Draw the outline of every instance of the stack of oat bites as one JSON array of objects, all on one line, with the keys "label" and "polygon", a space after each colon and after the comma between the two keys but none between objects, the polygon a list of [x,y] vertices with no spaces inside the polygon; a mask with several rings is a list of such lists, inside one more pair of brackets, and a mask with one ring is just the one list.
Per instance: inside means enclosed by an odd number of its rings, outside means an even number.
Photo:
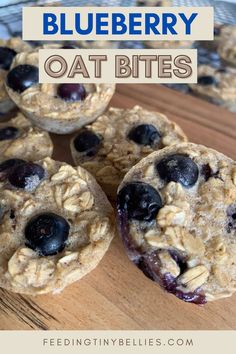
[{"label": "stack of oat bites", "polygon": [[[4,113],[14,105],[19,109],[14,118],[0,123],[0,286],[17,293],[36,295],[51,292],[55,293],[79,279],[96,267],[106,252],[115,234],[119,231],[129,258],[146,276],[158,283],[161,287],[184,301],[200,304],[231,295],[236,289],[236,162],[218,152],[206,147],[190,143],[181,128],[161,113],[147,110],[137,105],[130,109],[107,107],[115,91],[115,84],[39,84],[38,50],[15,38],[1,43],[0,54],[1,101]],[[74,133],[70,147],[75,166],[52,160],[53,146],[49,133],[64,134]],[[205,88],[210,85],[211,77],[218,79],[218,75],[227,75],[228,71],[216,73],[206,72],[200,67],[204,75],[200,83]],[[230,90],[228,81],[222,79],[223,90]],[[116,218],[111,202],[116,200]],[[225,52],[223,45],[219,45],[219,52]]]}]

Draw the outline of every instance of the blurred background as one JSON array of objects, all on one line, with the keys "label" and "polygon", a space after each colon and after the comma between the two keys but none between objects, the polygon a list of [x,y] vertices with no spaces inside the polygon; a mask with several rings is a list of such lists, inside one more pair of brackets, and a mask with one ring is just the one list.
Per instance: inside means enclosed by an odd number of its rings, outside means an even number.
[{"label": "blurred background", "polygon": [[[179,42],[175,41],[170,42],[146,41],[147,42],[131,41],[115,42],[101,41],[97,42],[91,41],[77,41],[76,46],[83,48],[156,48],[198,48],[198,61],[199,65],[205,65],[215,69],[221,69],[227,67],[233,70],[236,66],[236,0],[224,1],[202,0],[122,0],[56,0],[58,1],[46,0],[33,1],[27,0],[22,1],[16,0],[0,0],[0,38],[4,39],[16,36],[21,36],[21,10],[23,6],[159,6],[213,6],[215,15],[215,42],[187,42],[183,41]],[[167,87],[189,94],[199,95],[199,90],[195,90],[194,87],[184,84],[172,84]],[[215,104],[222,105],[234,112],[236,111],[236,104],[225,105],[222,100],[211,95],[207,95],[201,93],[201,98],[208,100]],[[228,49],[219,50],[219,46],[226,40],[227,33],[227,40],[231,41],[230,47],[225,45]],[[235,57],[230,62],[224,59],[233,53],[228,54],[228,50],[235,52]],[[32,41],[31,45],[39,45],[42,43]],[[235,75],[234,70],[231,74]]]}]

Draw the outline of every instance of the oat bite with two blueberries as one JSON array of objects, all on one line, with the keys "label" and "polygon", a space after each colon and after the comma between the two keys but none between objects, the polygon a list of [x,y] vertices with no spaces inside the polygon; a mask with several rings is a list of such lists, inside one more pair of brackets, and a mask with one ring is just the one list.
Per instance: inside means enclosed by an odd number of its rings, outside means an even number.
[{"label": "oat bite with two blueberries", "polygon": [[236,162],[216,151],[206,147],[190,143],[185,143],[166,148],[152,153],[143,159],[128,172],[119,187],[117,206],[120,233],[129,258],[148,277],[159,284],[163,288],[177,297],[185,301],[197,304],[203,304],[207,302],[230,296],[236,291],[236,198]]},{"label": "oat bite with two blueberries", "polygon": [[38,54],[38,50],[35,49],[28,52],[23,52],[15,56],[6,78],[6,89],[10,97],[17,106],[28,119],[34,124],[47,131],[59,134],[68,134],[77,130],[83,126],[92,122],[105,111],[115,91],[115,84],[109,84],[39,84]]}]

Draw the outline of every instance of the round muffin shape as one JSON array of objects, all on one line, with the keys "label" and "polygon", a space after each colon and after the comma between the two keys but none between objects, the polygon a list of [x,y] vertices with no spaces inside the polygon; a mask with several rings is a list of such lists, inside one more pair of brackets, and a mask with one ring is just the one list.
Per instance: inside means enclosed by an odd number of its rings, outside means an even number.
[{"label": "round muffin shape", "polygon": [[14,59],[17,53],[24,51],[30,50],[31,46],[23,41],[19,37],[14,37],[7,40],[0,39],[0,113],[6,113],[13,109],[15,106],[14,102],[10,99],[8,94],[5,88],[5,81],[7,74]]},{"label": "round muffin shape", "polygon": [[74,168],[65,163],[57,162],[49,158],[34,162],[35,170],[30,169],[31,175],[37,176],[40,167],[43,172],[43,178],[34,179],[34,188],[29,189],[13,186],[10,182],[10,176],[22,176],[22,165],[25,171],[31,163],[22,161],[17,163],[5,164],[4,174],[0,167],[0,197],[1,220],[0,229],[1,233],[0,248],[0,286],[14,292],[33,295],[60,291],[66,286],[76,281],[95,268],[106,252],[115,232],[113,210],[105,195],[94,179],[87,171],[80,167]]},{"label": "round muffin shape", "polygon": [[[103,113],[110,101],[115,91],[115,84],[109,84],[39,84],[37,79],[38,63],[38,50],[32,50],[32,51],[19,54],[14,59],[6,81],[6,88],[11,98],[23,113],[36,125],[48,131],[59,134],[67,134],[73,132],[94,121],[99,115]],[[30,80],[25,81],[25,72],[27,71],[27,78],[30,77]],[[15,80],[14,70],[20,80]],[[26,70],[30,65],[32,71]],[[50,46],[45,45],[44,48],[50,48]]]},{"label": "round muffin shape", "polygon": [[209,100],[213,103],[220,105],[228,109],[233,112],[236,112],[236,70],[228,67],[214,68],[208,65],[200,65],[198,68],[198,84],[191,84],[189,85],[193,93],[198,96]]},{"label": "round muffin shape", "polygon": [[166,146],[187,141],[187,139],[180,127],[173,122],[169,121],[166,116],[160,113],[146,110],[138,106],[136,106],[131,109],[126,109],[111,108],[103,115],[98,118],[94,123],[79,131],[71,142],[71,149],[73,158],[76,164],[82,166],[94,175],[105,191],[110,197],[115,198],[117,188],[122,179],[127,171],[141,159],[150,153]]},{"label": "round muffin shape", "polygon": [[185,143],[165,148],[160,151],[154,152],[142,160],[127,173],[118,189],[117,204],[117,209],[120,233],[129,258],[147,276],[167,291],[184,301],[199,304],[230,296],[236,291],[236,162],[220,153],[207,147],[190,143]]},{"label": "round muffin shape", "polygon": [[22,158],[26,160],[38,160],[52,155],[53,149],[53,144],[50,137],[48,133],[35,126],[32,126],[31,122],[27,119],[19,112],[14,118],[6,122],[0,124],[0,162],[12,158]]}]

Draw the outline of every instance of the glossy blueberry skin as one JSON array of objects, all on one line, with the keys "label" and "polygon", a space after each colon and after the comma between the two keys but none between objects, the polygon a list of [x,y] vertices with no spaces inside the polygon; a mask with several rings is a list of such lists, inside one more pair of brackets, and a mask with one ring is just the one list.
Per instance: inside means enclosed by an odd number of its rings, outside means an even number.
[{"label": "glossy blueberry skin", "polygon": [[43,213],[36,216],[30,220],[26,226],[25,230],[26,246],[30,248],[39,253],[39,255],[45,256],[49,256],[54,255],[60,252],[65,248],[66,244],[69,234],[70,226],[66,220],[60,216],[53,213]]},{"label": "glossy blueberry skin", "polygon": [[14,91],[21,93],[23,92],[34,85],[38,84],[39,76],[39,69],[35,66],[26,64],[24,65],[19,65],[15,67],[8,73],[6,81],[7,85]]},{"label": "glossy blueberry skin", "polygon": [[117,198],[117,204],[118,212],[127,214],[128,219],[133,219],[141,221],[151,221],[155,219],[159,210],[162,206],[162,201],[161,197],[157,191],[150,185],[146,183],[140,182],[132,182],[125,185],[119,192]]},{"label": "glossy blueberry skin", "polygon": [[213,172],[213,171],[210,166],[209,164],[204,164],[201,168],[201,174],[204,178],[206,182],[211,178],[213,177],[214,178],[219,178],[219,171]]},{"label": "glossy blueberry skin", "polygon": [[138,144],[146,146],[148,145],[151,146],[155,143],[159,143],[160,139],[161,139],[161,135],[158,131],[153,125],[149,124],[141,124],[131,129],[131,130],[128,135],[128,138]]},{"label": "glossy blueberry skin", "polygon": [[57,93],[58,96],[65,101],[71,102],[78,101],[83,101],[86,97],[86,92],[85,87],[81,84],[74,84],[70,83],[72,84],[61,84],[58,86]]},{"label": "glossy blueberry skin", "polygon": [[44,177],[45,175],[45,170],[40,165],[30,162],[26,162],[17,166],[10,172],[8,176],[8,180],[13,187],[29,190],[31,190],[37,187],[37,186]]},{"label": "glossy blueberry skin", "polygon": [[85,153],[85,155],[90,156],[94,156],[98,150],[101,144],[101,137],[96,134],[93,131],[85,129],[78,134],[74,140],[74,146],[77,151],[81,153]]},{"label": "glossy blueberry skin", "polygon": [[203,76],[198,77],[198,84],[203,85],[201,86],[217,85],[218,83],[216,79],[213,76],[207,75]]},{"label": "glossy blueberry skin", "polygon": [[182,154],[174,154],[164,158],[156,164],[156,169],[161,179],[168,183],[172,181],[175,182],[181,183],[185,188],[189,188],[195,185],[198,179],[199,171],[198,167],[193,160],[186,155]]},{"label": "glossy blueberry skin", "polygon": [[214,36],[220,36],[221,32],[221,28],[219,27],[214,27]]},{"label": "glossy blueberry skin", "polygon": [[17,53],[13,49],[6,47],[0,47],[0,69],[7,70],[9,70],[13,60]]},{"label": "glossy blueberry skin", "polygon": [[25,161],[20,159],[9,159],[7,160],[6,160],[1,163],[0,164],[0,179],[1,181],[5,180],[10,173],[18,166],[24,163],[25,163]]},{"label": "glossy blueberry skin", "polygon": [[227,212],[227,232],[230,233],[235,230],[236,230],[236,204],[231,204],[227,209],[226,214]]},{"label": "glossy blueberry skin", "polygon": [[9,127],[11,126],[0,129],[0,141],[6,140],[10,140],[16,138],[19,133],[19,130],[17,128],[13,127]]}]

